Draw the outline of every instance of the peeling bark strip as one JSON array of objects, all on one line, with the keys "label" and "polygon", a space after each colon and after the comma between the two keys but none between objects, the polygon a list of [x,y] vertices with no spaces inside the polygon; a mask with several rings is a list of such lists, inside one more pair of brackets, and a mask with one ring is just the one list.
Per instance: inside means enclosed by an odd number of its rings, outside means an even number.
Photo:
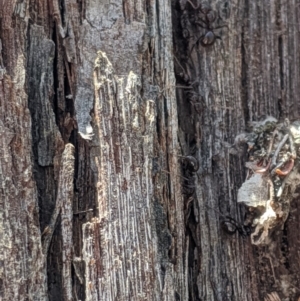
[{"label": "peeling bark strip", "polygon": [[66,219],[68,219],[69,213],[69,204],[72,204],[74,190],[73,186],[74,176],[74,146],[71,144],[67,144],[64,151],[62,155],[61,162],[60,164],[61,168],[59,172],[59,176],[58,189],[55,207],[54,211],[52,215],[51,220],[49,224],[45,229],[43,233],[43,253],[47,254],[51,240],[56,224],[57,218],[63,207],[66,214]]},{"label": "peeling bark strip", "polygon": [[62,271],[62,281],[64,301],[73,301],[72,275],[71,270],[71,266],[73,259],[73,213],[74,189],[74,159],[74,146],[71,144],[67,144],[63,153],[61,165],[62,171],[59,175],[63,178],[59,180],[58,189],[58,199],[57,201],[61,203],[61,222],[62,244],[62,260],[63,264]]},{"label": "peeling bark strip", "polygon": [[73,300],[71,266],[73,258],[73,227],[72,223],[73,219],[73,210],[72,210],[74,194],[74,188],[73,184],[74,180],[74,146],[71,144],[67,144],[63,153],[60,166],[61,168],[59,175],[58,190],[55,208],[48,226],[46,227],[42,236],[43,244],[43,252],[46,257],[59,214],[61,214],[62,249],[62,282],[63,296],[65,301],[69,301]]}]

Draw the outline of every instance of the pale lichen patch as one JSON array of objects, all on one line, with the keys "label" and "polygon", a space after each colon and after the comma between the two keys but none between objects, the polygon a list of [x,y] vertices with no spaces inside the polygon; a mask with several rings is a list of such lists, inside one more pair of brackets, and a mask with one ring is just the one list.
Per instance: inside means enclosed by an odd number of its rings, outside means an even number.
[{"label": "pale lichen patch", "polygon": [[248,170],[248,176],[246,180],[242,185],[238,192],[238,202],[243,203],[251,208],[258,207],[259,216],[255,218],[252,225],[255,229],[251,235],[252,243],[258,245],[267,245],[271,243],[271,235],[275,228],[280,229],[286,221],[289,213],[290,203],[293,198],[296,188],[300,183],[300,174],[298,170],[299,159],[299,150],[298,146],[299,132],[299,122],[297,121],[291,124],[287,118],[282,124],[272,117],[270,117],[260,122],[254,122],[252,125],[252,131],[246,134],[240,135],[236,138],[235,146],[242,142],[248,144],[248,162],[245,163]]}]

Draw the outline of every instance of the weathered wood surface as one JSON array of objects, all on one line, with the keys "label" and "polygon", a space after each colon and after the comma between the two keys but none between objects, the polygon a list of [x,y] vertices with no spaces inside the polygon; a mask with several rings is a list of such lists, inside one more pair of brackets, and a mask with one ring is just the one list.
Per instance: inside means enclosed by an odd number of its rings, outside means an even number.
[{"label": "weathered wood surface", "polygon": [[1,25],[0,82],[0,139],[1,143],[0,152],[0,178],[1,182],[0,213],[0,300],[47,300],[46,274],[45,270],[44,257],[42,253],[41,238],[39,225],[36,184],[33,177],[32,154],[31,119],[28,107],[28,96],[26,92],[26,47],[25,43],[27,26],[20,15],[14,10],[22,5],[14,2],[3,3],[2,0],[0,12]]},{"label": "weathered wood surface", "polygon": [[[236,206],[237,190],[245,179],[244,166],[245,155],[234,156],[230,154],[230,147],[234,142],[236,134],[248,130],[248,123],[262,118],[266,115],[271,115],[282,120],[286,117],[293,119],[298,118],[299,103],[296,94],[290,92],[296,88],[295,83],[297,77],[295,67],[299,58],[296,48],[299,36],[299,25],[296,20],[300,10],[295,2],[284,3],[280,2],[252,1],[212,3],[212,8],[220,13],[212,27],[227,24],[228,28],[224,27],[215,31],[223,40],[216,40],[214,45],[205,48],[201,46],[191,49],[195,42],[195,38],[184,39],[181,24],[176,21],[184,14],[174,0],[174,28],[177,38],[174,46],[176,55],[182,66],[174,65],[178,80],[182,85],[186,84],[180,75],[183,67],[190,78],[190,82],[198,81],[193,87],[195,92],[199,94],[199,100],[202,111],[198,113],[194,106],[187,106],[188,90],[178,89],[179,121],[186,155],[193,150],[189,146],[197,145],[195,154],[200,159],[200,169],[198,173],[197,200],[192,206],[196,208],[194,220],[189,221],[190,227],[194,244],[190,251],[191,257],[195,264],[192,270],[190,282],[194,283],[194,299],[198,295],[204,300],[262,300],[266,294],[276,290],[281,300],[295,300],[299,293],[299,280],[297,274],[291,271],[291,266],[298,266],[294,259],[294,249],[298,249],[299,239],[287,240],[288,228],[293,219],[288,219],[283,231],[278,231],[271,245],[264,247],[253,247],[248,239],[226,237],[220,230],[219,222],[222,217],[213,208],[225,215],[230,215],[240,221],[244,220],[243,208]],[[185,14],[197,14],[186,1],[182,1],[182,8],[186,2]],[[201,138],[195,137],[195,127],[201,124]],[[203,35],[203,29],[199,28],[200,34],[194,31],[190,32],[190,36]],[[188,25],[189,30],[196,29]],[[198,138],[201,142],[198,149]],[[296,211],[290,215],[297,215]]]},{"label": "weathered wood surface", "polygon": [[[1,0],[0,5],[0,142],[1,207],[0,212],[0,300],[215,300],[296,300],[300,296],[299,265],[299,211],[297,197],[291,201],[290,213],[283,230],[279,229],[268,246],[252,246],[250,238],[226,235],[221,229],[222,214],[229,215],[243,223],[245,210],[237,202],[237,191],[245,179],[245,155],[242,151],[234,155],[230,147],[239,133],[248,130],[248,123],[270,115],[280,119],[299,119],[299,3],[295,1],[214,1],[209,4],[217,15],[212,27],[228,25],[214,31],[222,39],[207,47],[195,43],[207,31],[191,23],[199,14],[187,0],[129,0],[83,1]],[[75,168],[74,184],[71,180],[73,169],[64,174],[63,150],[69,147],[74,144]],[[183,157],[189,155],[196,157],[201,167],[197,172],[182,170],[186,163]],[[51,243],[43,255],[43,242],[53,218],[58,210],[56,227],[51,226]],[[187,178],[197,188],[183,186]],[[201,3],[193,0],[194,7]]]}]

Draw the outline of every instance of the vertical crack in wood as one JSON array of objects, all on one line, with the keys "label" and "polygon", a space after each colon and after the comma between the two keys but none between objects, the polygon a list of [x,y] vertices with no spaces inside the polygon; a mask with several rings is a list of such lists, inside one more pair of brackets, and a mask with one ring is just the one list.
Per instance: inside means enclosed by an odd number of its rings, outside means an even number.
[{"label": "vertical crack in wood", "polygon": [[250,120],[250,114],[249,110],[250,110],[248,102],[248,85],[247,87],[248,79],[247,81],[248,75],[248,62],[247,57],[249,56],[247,46],[246,40],[248,33],[248,18],[247,13],[249,8],[249,4],[248,1],[250,0],[245,0],[245,5],[243,9],[244,11],[244,24],[242,25],[241,34],[241,102],[243,107],[244,119],[246,121]]}]

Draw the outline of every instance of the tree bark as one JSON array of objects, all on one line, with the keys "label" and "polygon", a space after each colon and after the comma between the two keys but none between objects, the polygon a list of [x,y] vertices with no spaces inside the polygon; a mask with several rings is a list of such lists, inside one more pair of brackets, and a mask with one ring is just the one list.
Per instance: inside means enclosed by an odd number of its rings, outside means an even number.
[{"label": "tree bark", "polygon": [[[294,181],[276,201],[279,207],[274,223],[261,230],[251,217],[255,211],[257,221],[262,221],[262,213],[247,207],[239,197],[243,183],[247,185],[245,164],[250,154],[237,138],[254,135],[253,124],[273,115],[278,132],[285,134],[284,121],[287,117],[291,122],[299,120],[299,22],[299,3],[293,0],[213,1],[209,3],[193,0],[111,0],[97,1],[75,0],[2,0],[0,8],[0,169],[1,189],[0,212],[0,300],[126,300],[257,301],[292,301],[300,298],[299,262],[298,258],[300,214],[298,208],[298,160],[296,156],[292,173]],[[233,235],[227,234],[221,226],[233,227]],[[254,240],[254,234],[267,232],[264,238]]]}]

